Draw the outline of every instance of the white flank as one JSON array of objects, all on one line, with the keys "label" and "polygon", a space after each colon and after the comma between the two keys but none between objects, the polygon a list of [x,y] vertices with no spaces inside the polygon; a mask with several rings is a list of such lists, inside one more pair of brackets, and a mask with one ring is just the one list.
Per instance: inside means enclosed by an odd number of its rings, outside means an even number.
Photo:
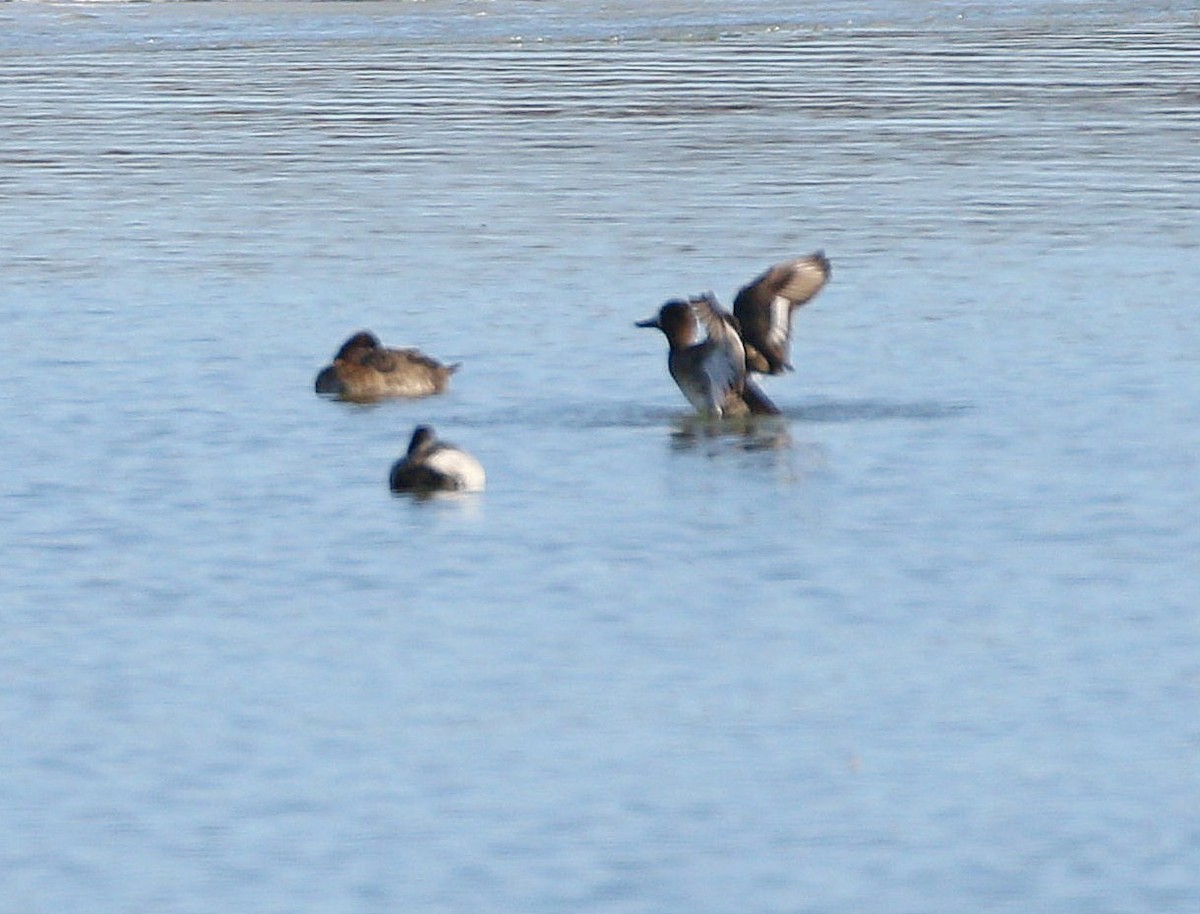
[{"label": "white flank", "polygon": [[486,477],[483,467],[474,457],[467,453],[452,447],[441,447],[430,454],[425,462],[428,467],[456,480],[458,489],[464,491],[479,491],[484,488]]}]

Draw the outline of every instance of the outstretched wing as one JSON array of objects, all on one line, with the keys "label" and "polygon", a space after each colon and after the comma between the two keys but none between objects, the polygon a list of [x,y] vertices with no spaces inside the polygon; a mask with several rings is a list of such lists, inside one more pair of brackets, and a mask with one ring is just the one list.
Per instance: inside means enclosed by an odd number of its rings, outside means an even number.
[{"label": "outstretched wing", "polygon": [[734,313],[741,326],[747,349],[748,366],[752,370],[775,375],[791,367],[789,358],[792,312],[813,298],[827,282],[831,274],[831,264],[821,251],[810,255],[775,265],[739,291],[734,304]]},{"label": "outstretched wing", "polygon": [[690,303],[708,334],[701,365],[710,387],[711,404],[715,411],[721,409],[731,391],[740,395],[743,386],[746,370],[746,354],[739,329],[733,317],[721,307],[710,294],[691,299]]}]

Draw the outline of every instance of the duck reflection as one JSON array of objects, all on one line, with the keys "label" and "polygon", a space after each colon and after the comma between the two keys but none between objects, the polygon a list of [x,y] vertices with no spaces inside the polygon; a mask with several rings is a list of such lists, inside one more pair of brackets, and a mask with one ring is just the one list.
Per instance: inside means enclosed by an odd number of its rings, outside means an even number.
[{"label": "duck reflection", "polygon": [[728,444],[745,451],[780,451],[790,449],[793,444],[789,423],[780,417],[746,416],[731,417],[718,419],[699,415],[684,415],[677,420],[671,432],[671,445],[674,450],[688,450],[702,445],[718,443]]}]

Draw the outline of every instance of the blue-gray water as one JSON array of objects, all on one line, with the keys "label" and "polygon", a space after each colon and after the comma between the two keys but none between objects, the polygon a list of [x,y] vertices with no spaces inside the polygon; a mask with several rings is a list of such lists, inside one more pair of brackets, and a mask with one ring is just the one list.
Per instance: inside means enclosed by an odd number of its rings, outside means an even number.
[{"label": "blue-gray water", "polygon": [[[1200,909],[1200,353],[1196,293],[1200,278],[1200,17],[1185,4],[1117,2],[907,4],[494,2],[0,5],[0,351],[4,352],[0,637],[0,912],[807,912],[1057,912],[1149,914]],[[834,282],[796,318],[795,373],[766,382],[787,420],[755,438],[688,436],[687,405],[667,375],[662,337],[632,328],[666,298],[712,289],[724,298],[772,262],[820,247],[834,260]],[[463,366],[446,397],[363,408],[316,398],[311,380],[344,338],[360,326]],[[490,488],[478,497],[417,503],[387,493],[386,471],[421,420],[483,459]]]}]

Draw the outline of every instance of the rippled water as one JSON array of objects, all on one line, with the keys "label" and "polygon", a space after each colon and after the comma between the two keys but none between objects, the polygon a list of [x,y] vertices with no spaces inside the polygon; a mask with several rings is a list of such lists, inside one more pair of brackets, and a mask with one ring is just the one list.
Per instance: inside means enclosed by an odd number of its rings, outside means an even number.
[{"label": "rippled water", "polygon": [[[8,367],[0,421],[7,459],[0,596],[0,911],[264,911],[1184,911],[1200,903],[1199,627],[1200,370],[1193,299],[1200,274],[1200,23],[1177,5],[1120,3],[894,4],[602,4],[496,3],[0,4],[0,344]],[[821,246],[835,263],[833,284],[796,318],[795,374],[766,382],[786,417],[747,436],[697,429],[666,373],[663,339],[632,327],[668,297],[713,289],[724,298],[770,263]],[[463,366],[444,398],[362,407],[315,398],[311,380],[345,337],[360,326]],[[417,503],[386,492],[387,468],[422,420],[483,459],[490,489],[478,497]]]}]

